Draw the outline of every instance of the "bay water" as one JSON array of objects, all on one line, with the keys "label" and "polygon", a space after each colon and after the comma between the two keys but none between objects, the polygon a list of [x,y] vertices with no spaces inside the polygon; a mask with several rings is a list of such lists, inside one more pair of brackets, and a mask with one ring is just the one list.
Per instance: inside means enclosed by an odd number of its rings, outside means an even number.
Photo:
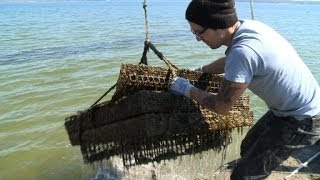
[{"label": "bay water", "polygon": [[[98,169],[83,163],[79,147],[74,147],[70,145],[67,133],[64,128],[64,118],[80,110],[87,108],[114,84],[116,83],[121,63],[130,63],[137,64],[140,60],[142,54],[145,37],[144,13],[141,0],[72,1],[34,1],[0,1],[0,162],[0,179],[91,179],[95,177]],[[189,0],[148,0],[147,13],[148,13],[150,40],[168,59],[180,68],[194,68],[221,57],[226,49],[212,50],[203,43],[197,41],[190,31],[189,26],[183,15]],[[254,18],[271,26],[291,42],[320,83],[320,3],[304,3],[254,3]],[[154,165],[146,165],[132,169],[128,172],[121,167],[121,160],[116,158],[101,172],[106,179],[148,179],[154,175],[159,179],[183,179],[210,178],[221,163],[221,155],[210,150],[202,154]],[[265,104],[250,92],[251,106],[256,121],[266,110]],[[244,135],[235,132],[233,142],[227,152],[227,159],[231,160],[239,156],[239,144]],[[251,19],[250,6],[249,2],[236,2],[239,19]],[[156,57],[152,51],[148,55],[149,65],[166,67],[163,62]],[[112,93],[104,99],[111,99]]]}]

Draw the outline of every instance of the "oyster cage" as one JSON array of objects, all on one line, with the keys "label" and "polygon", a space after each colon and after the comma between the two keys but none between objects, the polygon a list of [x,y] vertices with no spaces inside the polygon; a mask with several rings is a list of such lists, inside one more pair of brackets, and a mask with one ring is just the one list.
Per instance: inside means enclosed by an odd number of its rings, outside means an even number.
[{"label": "oyster cage", "polygon": [[[202,107],[194,101],[185,97],[166,92],[171,78],[171,73],[169,69],[140,65],[122,64],[116,90],[111,100],[96,105],[71,116],[66,118],[65,125],[70,141],[73,146],[79,145],[82,153],[83,157],[85,163],[91,163],[116,156],[120,156],[125,167],[164,160],[174,159],[179,156],[183,155],[196,153],[211,149],[220,150],[231,142],[231,131],[236,128],[241,128],[244,126],[251,126],[253,122],[253,114],[250,110],[249,96],[243,94],[226,116],[217,114]],[[210,75],[182,69],[177,71],[177,75],[187,78],[192,84],[199,88],[212,92],[217,92],[223,76],[219,75]]]}]

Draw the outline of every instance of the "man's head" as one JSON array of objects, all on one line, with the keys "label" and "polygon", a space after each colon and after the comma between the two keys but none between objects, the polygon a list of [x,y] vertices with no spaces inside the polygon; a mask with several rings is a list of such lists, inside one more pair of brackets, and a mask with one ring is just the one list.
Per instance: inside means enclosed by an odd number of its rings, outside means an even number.
[{"label": "man's head", "polygon": [[223,30],[233,27],[238,21],[238,20],[235,8],[235,4],[234,0],[192,0],[189,5],[186,11],[185,15],[187,20],[188,20],[191,27],[191,31],[197,36],[197,40],[201,40],[205,42],[209,46],[214,49],[219,47],[223,44],[226,45],[223,38],[228,35]]},{"label": "man's head", "polygon": [[192,0],[189,5],[186,11],[185,15],[187,20],[194,23],[199,25],[205,28],[218,29],[223,29],[228,28],[234,25],[238,20],[235,8],[234,9],[235,4],[234,0]]}]

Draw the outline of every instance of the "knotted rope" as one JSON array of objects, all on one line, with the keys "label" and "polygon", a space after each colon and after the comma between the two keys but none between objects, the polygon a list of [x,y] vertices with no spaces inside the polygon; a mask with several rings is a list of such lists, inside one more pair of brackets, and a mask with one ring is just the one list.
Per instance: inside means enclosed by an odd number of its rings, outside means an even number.
[{"label": "knotted rope", "polygon": [[[172,63],[164,56],[162,52],[158,51],[156,47],[149,41],[148,20],[147,15],[147,5],[146,0],[144,0],[143,5],[144,12],[145,18],[145,31],[146,39],[145,37],[144,48],[143,53],[139,64],[141,64],[148,65],[147,58],[147,53],[149,50],[149,48],[157,55],[159,59],[163,60],[169,69],[171,75],[174,77],[176,76],[176,70],[178,70],[177,66],[176,66]],[[108,90],[97,100],[89,107],[92,107],[94,106],[102,99],[112,90],[117,86],[117,83],[116,83]]]}]

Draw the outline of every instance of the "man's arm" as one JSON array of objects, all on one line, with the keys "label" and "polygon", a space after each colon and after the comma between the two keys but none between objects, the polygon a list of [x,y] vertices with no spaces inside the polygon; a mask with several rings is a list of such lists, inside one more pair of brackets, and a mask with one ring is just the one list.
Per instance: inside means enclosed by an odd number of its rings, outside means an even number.
[{"label": "man's arm", "polygon": [[201,105],[206,108],[220,114],[226,115],[230,110],[231,108],[239,98],[244,92],[248,86],[250,84],[246,83],[238,83],[230,81],[224,79],[222,83],[218,92],[219,93],[209,93],[192,86],[190,90],[190,97],[195,100]]},{"label": "man's arm", "polygon": [[227,58],[223,57],[221,58],[220,58],[216,60],[209,64],[205,65],[202,66],[202,72],[213,74],[220,74],[224,73],[225,61],[225,59]]}]

